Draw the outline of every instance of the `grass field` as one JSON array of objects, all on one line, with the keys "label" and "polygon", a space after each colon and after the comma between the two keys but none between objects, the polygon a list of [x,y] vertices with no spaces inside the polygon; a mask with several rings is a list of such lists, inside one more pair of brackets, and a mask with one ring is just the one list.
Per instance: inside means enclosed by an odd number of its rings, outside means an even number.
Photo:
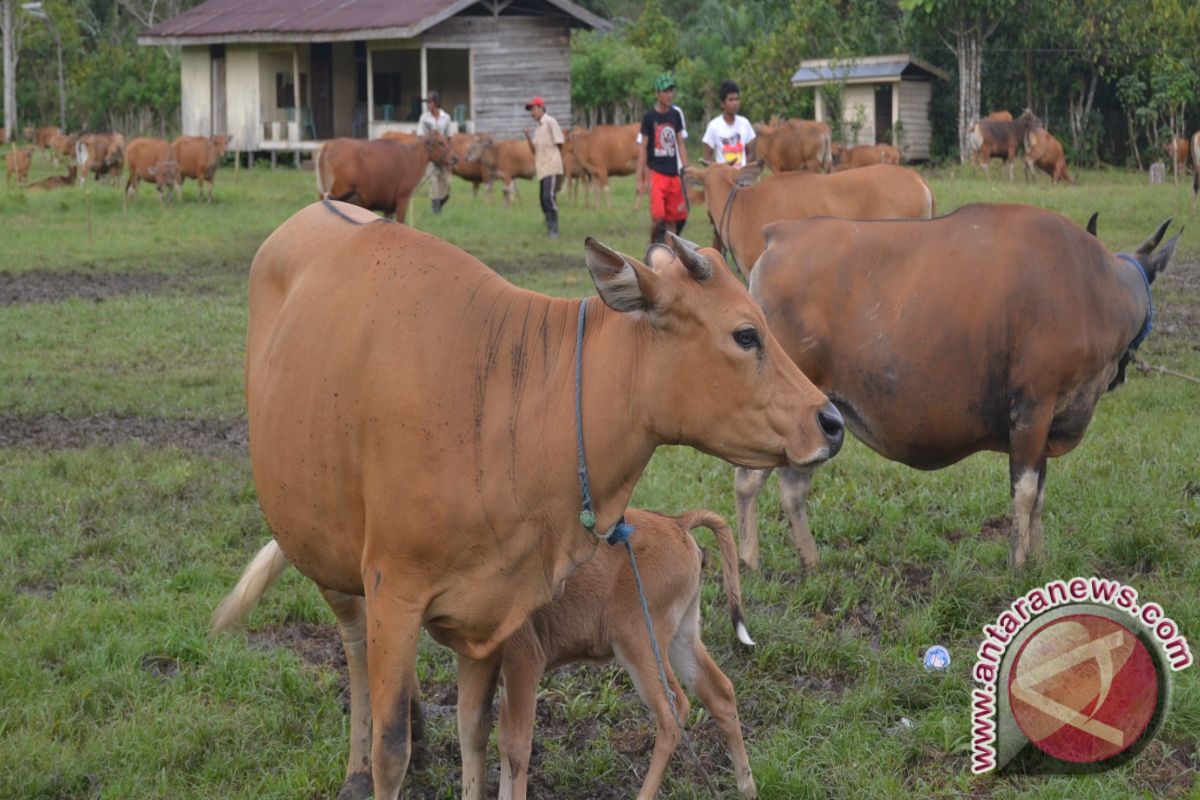
[{"label": "grass field", "polygon": [[[111,186],[36,195],[0,191],[0,648],[0,798],[332,798],[342,779],[347,748],[346,685],[333,618],[311,583],[290,571],[249,619],[248,631],[215,638],[207,634],[208,615],[269,535],[257,506],[245,448],[241,378],[248,265],[261,239],[315,195],[311,171],[257,169],[218,173],[215,205],[197,204],[192,183],[175,209],[161,209],[148,187],[128,213]],[[1024,591],[1053,579],[1096,574],[1127,582],[1163,606],[1200,654],[1200,386],[1165,376],[1132,373],[1128,384],[1102,400],[1084,444],[1050,466],[1046,502],[1047,560],[1018,577],[1007,571],[1007,459],[983,453],[941,472],[922,473],[885,461],[854,441],[815,479],[810,512],[823,563],[811,574],[801,572],[773,486],[760,501],[763,570],[743,577],[754,650],[736,646],[721,604],[715,557],[708,560],[705,641],[735,686],[761,798],[958,796],[1051,798],[1200,797],[1200,684],[1194,667],[1176,675],[1172,711],[1158,740],[1125,767],[1095,776],[972,776],[969,771],[969,674],[983,626]],[[531,788],[535,797],[612,798],[633,796],[648,764],[655,726],[623,672],[612,666],[567,668],[545,681],[541,692]],[[647,212],[633,210],[632,181],[616,180],[611,211],[585,210],[563,199],[561,240],[546,240],[533,185],[522,184],[523,203],[509,210],[457,183],[444,215],[433,217],[425,200],[415,204],[414,224],[464,247],[519,285],[564,297],[594,292],[581,261],[585,234],[637,256],[645,250]],[[1027,202],[1057,210],[1081,224],[1098,209],[1100,237],[1112,248],[1133,248],[1167,216],[1196,225],[1184,187],[1148,187],[1142,174],[1084,171],[1073,188],[992,181],[946,169],[928,175],[942,213],[972,201]],[[1155,283],[1158,327],[1140,351],[1149,362],[1200,375],[1200,231],[1188,231],[1171,269]],[[405,782],[412,798],[457,797],[454,663],[448,651],[426,640],[420,666],[432,759]],[[674,513],[705,505],[733,519],[732,468],[684,448],[658,452],[635,494],[635,504]],[[662,797],[706,797],[705,772],[730,797],[735,785],[716,727],[696,709],[690,725],[698,758],[679,748]],[[921,654],[935,642],[947,646],[954,662],[944,674],[922,670]],[[686,236],[708,242],[712,230],[696,208]],[[38,158],[33,179],[59,172]]]}]

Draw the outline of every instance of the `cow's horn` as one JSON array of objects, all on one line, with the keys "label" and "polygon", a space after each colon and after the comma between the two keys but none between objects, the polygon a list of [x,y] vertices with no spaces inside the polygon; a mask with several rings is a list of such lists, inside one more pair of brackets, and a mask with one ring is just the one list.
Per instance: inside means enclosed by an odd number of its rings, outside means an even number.
[{"label": "cow's horn", "polygon": [[1173,218],[1168,218],[1140,245],[1137,251],[1140,254],[1145,255],[1151,253],[1161,240],[1166,230],[1173,220]]},{"label": "cow's horn", "polygon": [[668,237],[677,256],[692,275],[701,281],[709,280],[713,273],[713,266],[706,256],[700,254],[698,245],[680,237],[672,232],[668,232]]},{"label": "cow's horn", "polygon": [[1086,227],[1087,232],[1095,237],[1097,236],[1097,221],[1099,212],[1095,211],[1090,217]]}]

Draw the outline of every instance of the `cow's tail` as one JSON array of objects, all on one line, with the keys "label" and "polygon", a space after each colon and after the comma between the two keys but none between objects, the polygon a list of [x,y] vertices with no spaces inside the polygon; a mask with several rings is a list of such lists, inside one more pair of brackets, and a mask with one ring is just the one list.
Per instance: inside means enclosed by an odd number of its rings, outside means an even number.
[{"label": "cow's tail", "polygon": [[922,179],[921,181],[925,196],[924,219],[931,219],[936,216],[936,201],[930,187],[927,182]]},{"label": "cow's tail", "polygon": [[211,631],[216,634],[243,620],[249,612],[261,599],[267,590],[291,563],[273,538],[268,544],[263,547],[249,564],[232,592],[222,600],[212,616]]},{"label": "cow's tail", "polygon": [[831,132],[828,130],[822,130],[821,143],[822,150],[821,155],[821,163],[824,172],[828,173],[832,171],[833,164],[832,159],[832,143]]},{"label": "cow's tail", "polygon": [[709,510],[700,509],[688,512],[681,517],[682,524],[690,532],[698,527],[707,527],[712,531],[717,541],[721,560],[723,584],[730,610],[732,623],[739,641],[748,646],[756,644],[748,633],[744,619],[737,548],[731,528],[722,516]]},{"label": "cow's tail", "polygon": [[318,198],[322,200],[326,199],[332,187],[330,181],[326,179],[326,173],[327,153],[328,143],[322,145],[318,153],[314,172],[317,186]]}]

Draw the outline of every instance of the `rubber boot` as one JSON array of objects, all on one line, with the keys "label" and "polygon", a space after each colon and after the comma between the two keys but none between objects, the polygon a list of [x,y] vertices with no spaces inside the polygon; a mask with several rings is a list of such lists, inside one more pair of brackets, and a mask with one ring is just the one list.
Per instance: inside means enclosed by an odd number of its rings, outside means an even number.
[{"label": "rubber boot", "polygon": [[443,202],[442,200],[434,199],[431,202],[432,210],[434,214],[440,214]]},{"label": "rubber boot", "polygon": [[551,239],[556,239],[559,237],[558,216],[557,211],[551,211],[546,213],[546,217],[548,232],[548,237]]}]

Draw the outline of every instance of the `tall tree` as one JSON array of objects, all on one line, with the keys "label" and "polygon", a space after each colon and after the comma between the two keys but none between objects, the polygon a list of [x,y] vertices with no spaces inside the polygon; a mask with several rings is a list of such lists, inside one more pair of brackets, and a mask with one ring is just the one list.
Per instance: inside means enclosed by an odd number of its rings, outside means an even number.
[{"label": "tall tree", "polygon": [[958,60],[959,92],[958,136],[961,160],[965,163],[967,156],[967,137],[971,127],[980,115],[981,80],[984,45],[999,25],[1016,6],[1017,0],[901,0],[901,7],[935,27],[939,37],[955,54]]}]

